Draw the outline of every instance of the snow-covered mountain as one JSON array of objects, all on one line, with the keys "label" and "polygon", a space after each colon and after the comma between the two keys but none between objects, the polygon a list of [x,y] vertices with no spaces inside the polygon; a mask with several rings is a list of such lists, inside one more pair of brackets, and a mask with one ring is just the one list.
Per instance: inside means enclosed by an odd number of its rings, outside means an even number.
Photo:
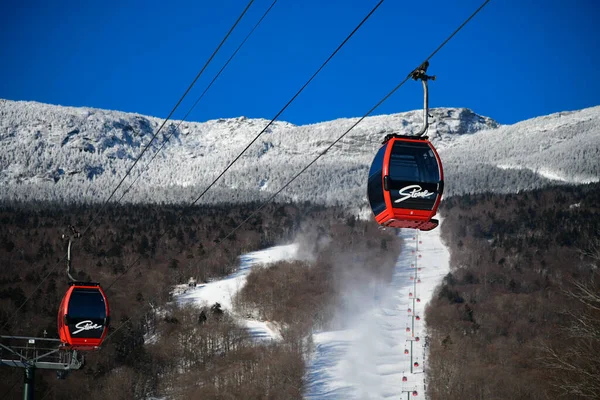
[{"label": "snow-covered mountain", "polygon": [[[31,102],[0,101],[0,198],[6,200],[45,200],[102,202],[107,198],[162,123],[161,119],[128,113],[88,108],[63,107]],[[429,110],[433,116],[429,135],[444,161],[447,194],[487,191],[515,191],[543,186],[557,180],[580,182],[598,181],[600,176],[600,106],[573,112],[564,112],[505,126],[463,108],[440,108]],[[203,123],[169,121],[113,198],[125,202],[174,202],[186,204],[194,200],[267,124],[269,120],[240,118],[211,120]],[[356,117],[303,126],[298,126],[285,122],[275,122],[203,198],[200,202],[236,202],[269,197],[356,122]],[[280,199],[305,200],[358,207],[366,205],[366,181],[370,163],[384,136],[392,131],[409,135],[421,127],[422,110],[408,112],[367,118],[280,195]],[[163,150],[148,164],[167,136],[172,135]],[[130,192],[124,192],[139,175]]]},{"label": "snow-covered mountain", "polygon": [[600,106],[577,111],[557,113],[524,121],[516,124],[483,131],[469,137],[465,137],[439,152],[443,159],[447,180],[447,187],[450,193],[480,192],[488,190],[500,192],[511,192],[538,187],[542,187],[554,182],[566,182],[575,184],[596,182],[600,181]]}]

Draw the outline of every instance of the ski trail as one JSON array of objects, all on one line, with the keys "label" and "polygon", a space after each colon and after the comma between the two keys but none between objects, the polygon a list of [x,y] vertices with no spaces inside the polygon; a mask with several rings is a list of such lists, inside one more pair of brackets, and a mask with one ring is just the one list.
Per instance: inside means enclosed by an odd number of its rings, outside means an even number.
[{"label": "ski trail", "polygon": [[[247,276],[254,267],[264,266],[276,262],[286,260],[295,260],[298,256],[298,244],[292,244],[272,247],[240,256],[240,266],[237,272],[222,279],[216,280],[190,288],[182,284],[185,292],[175,296],[176,301],[180,304],[193,304],[199,307],[210,306],[218,302],[223,310],[232,312],[232,301],[235,295],[246,283]],[[252,337],[259,340],[281,340],[281,334],[269,321],[260,321],[255,319],[238,317],[239,322],[246,326]]]},{"label": "ski trail", "polygon": [[424,368],[426,361],[424,310],[432,296],[435,288],[449,271],[449,251],[442,243],[439,228],[430,232],[419,232],[412,230],[401,230],[399,236],[403,238],[406,245],[396,264],[392,282],[374,299],[369,299],[373,305],[352,319],[347,330],[313,334],[315,351],[309,363],[306,378],[307,382],[306,399],[359,399],[363,400],[401,398],[425,399]]}]

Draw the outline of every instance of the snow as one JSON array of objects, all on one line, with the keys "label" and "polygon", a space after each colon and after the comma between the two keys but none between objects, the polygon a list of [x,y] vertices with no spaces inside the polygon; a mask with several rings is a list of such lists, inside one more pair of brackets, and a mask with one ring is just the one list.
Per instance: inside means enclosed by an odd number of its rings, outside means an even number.
[{"label": "snow", "polygon": [[519,170],[528,169],[542,177],[554,181],[567,183],[584,184],[595,183],[600,181],[600,177],[581,176],[577,176],[569,177],[564,174],[552,170],[548,168],[543,168],[535,169],[520,165],[497,164],[497,167],[503,170]]},{"label": "snow", "polygon": [[[402,230],[400,235],[407,245],[397,262],[391,284],[370,299],[371,305],[358,315],[352,317],[346,330],[314,334],[315,352],[308,366],[306,399],[397,399],[407,395],[414,399],[424,399],[424,367],[426,368],[427,357],[425,345],[426,329],[424,322],[425,307],[432,297],[434,290],[449,271],[449,252],[442,242],[439,228],[433,231],[417,233],[413,230]],[[409,277],[416,272],[420,283]],[[410,371],[413,362],[418,362],[419,366]],[[405,349],[411,350],[412,341],[412,354],[404,355]],[[416,389],[418,396],[411,395]],[[402,381],[403,376],[407,377],[407,382]],[[412,328],[407,334],[406,327]],[[408,314],[408,308],[414,311]],[[415,320],[420,315],[420,321]]]},{"label": "snow", "polygon": [[[0,101],[0,185],[4,186],[0,199],[19,200],[27,199],[87,202],[101,202],[106,199],[150,140],[162,120],[152,117],[115,111],[55,106],[33,102]],[[575,183],[596,182],[600,176],[600,106],[540,117],[510,125],[503,125],[464,108],[433,108],[428,135],[443,159],[447,195],[488,191],[505,193],[545,186],[560,180]],[[268,120],[242,117],[201,122],[169,121],[116,194],[117,200],[135,180],[135,186],[123,197],[123,202],[188,204],[268,125]],[[337,120],[302,126],[276,120],[202,199],[200,203],[241,202],[263,200],[270,197],[359,119],[343,118]],[[412,134],[422,126],[422,109],[394,114],[373,116],[365,119],[276,198],[281,201],[309,201],[327,205],[340,204],[356,209],[367,202],[365,184],[370,164],[384,136],[389,133]],[[518,167],[504,170],[496,168],[498,164]],[[157,157],[153,158],[167,137],[170,137]],[[77,171],[72,174],[61,174],[57,171]]]},{"label": "snow", "polygon": [[598,182],[600,181],[600,177],[583,177],[579,176],[571,178],[565,176],[557,172],[552,171],[548,169],[542,168],[535,172],[548,179],[563,182],[571,182],[581,184],[586,184]]},{"label": "snow", "polygon": [[[176,301],[180,304],[193,304],[199,307],[210,306],[218,302],[223,310],[231,313],[233,309],[232,302],[235,295],[244,285],[248,275],[253,268],[265,266],[277,262],[287,260],[294,260],[298,258],[298,244],[287,244],[249,253],[240,257],[240,265],[238,271],[223,279],[215,280],[204,284],[200,284],[195,287],[186,289],[184,293],[175,294]],[[268,321],[260,321],[250,318],[237,316],[239,322],[246,326],[253,337],[257,339],[269,339],[280,340],[281,336],[275,324]]]},{"label": "snow", "polygon": [[495,129],[483,130],[471,135],[463,135],[454,141],[451,146],[440,147],[439,153],[444,165],[444,173],[447,184],[445,192],[446,196],[457,194],[486,192],[511,193],[554,185],[558,182],[562,184],[586,184],[600,181],[600,107],[597,106],[568,113],[563,112],[535,118],[510,125],[501,126]]},{"label": "snow", "polygon": [[[0,199],[22,199],[34,197],[40,200],[45,199],[100,202],[106,199],[150,140],[162,120],[152,117],[114,111],[55,106],[33,102],[16,102],[0,101],[0,184],[8,189],[0,194]],[[233,118],[207,121],[201,123],[170,120],[115,195],[117,200],[135,179],[136,183],[124,198],[124,202],[142,202],[188,203],[218,175],[267,125],[269,121],[262,119]],[[265,199],[278,190],[359,119],[345,118],[301,127],[278,120],[263,134],[202,199],[202,203],[220,203],[225,198],[234,202]],[[365,119],[322,159],[297,179],[280,197],[285,200],[314,201],[323,204],[342,203],[357,206],[366,203],[364,184],[372,158],[386,133],[396,132],[405,133],[416,132],[421,126],[422,113],[417,110],[398,114],[374,116]],[[443,148],[462,135],[498,126],[496,122],[465,109],[440,108],[432,110],[432,139]],[[158,156],[152,158],[167,136],[171,136]],[[75,174],[55,175],[58,170],[80,172]],[[91,169],[96,172],[91,176],[83,172]],[[70,190],[59,190],[64,184]]]},{"label": "snow", "polygon": [[[358,301],[367,303],[360,314],[349,317],[344,330],[313,333],[315,350],[308,363],[306,378],[307,386],[306,399],[360,399],[370,400],[396,398],[409,395],[413,399],[424,399],[424,369],[427,365],[426,328],[424,321],[425,308],[442,279],[449,271],[449,252],[442,242],[439,228],[429,232],[419,232],[412,230],[401,230],[399,236],[404,239],[406,245],[396,264],[392,280],[388,286],[366,290],[369,295],[359,294]],[[279,261],[301,259],[298,243],[273,247],[240,256],[240,269],[226,278],[199,285],[175,296],[178,304],[193,304],[201,307],[219,302],[224,310],[232,312],[232,299],[243,286],[250,271]],[[281,340],[276,322],[258,320],[237,315],[237,319],[247,327],[252,336],[258,340]],[[419,367],[410,368],[413,362],[419,362]],[[412,350],[412,354],[404,355],[405,349]],[[347,295],[354,296],[356,292],[352,291]],[[411,328],[411,332],[406,331],[407,326]],[[417,397],[411,394],[417,390]]]}]

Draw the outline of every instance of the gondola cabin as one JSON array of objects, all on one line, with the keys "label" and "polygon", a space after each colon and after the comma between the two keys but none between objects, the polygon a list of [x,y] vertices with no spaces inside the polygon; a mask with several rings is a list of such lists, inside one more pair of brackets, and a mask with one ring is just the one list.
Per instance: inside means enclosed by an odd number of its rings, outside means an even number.
[{"label": "gondola cabin", "polygon": [[58,330],[60,339],[64,345],[77,350],[95,350],[99,348],[107,334],[109,325],[110,318],[109,305],[107,301],[106,296],[99,284],[95,283],[69,282],[70,286],[60,304],[58,316]]},{"label": "gondola cabin", "polygon": [[429,140],[425,137],[391,135],[379,150],[374,159],[370,169],[367,189],[369,202],[378,224],[386,227],[419,229],[425,231],[431,230],[438,226],[438,221],[433,218],[436,214],[441,199],[444,186],[442,165],[438,154]]}]

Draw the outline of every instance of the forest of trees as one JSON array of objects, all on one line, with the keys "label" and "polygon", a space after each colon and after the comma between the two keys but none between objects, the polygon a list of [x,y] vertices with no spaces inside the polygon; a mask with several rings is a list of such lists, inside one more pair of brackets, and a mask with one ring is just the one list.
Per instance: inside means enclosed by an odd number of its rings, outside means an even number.
[{"label": "forest of trees", "polygon": [[[56,337],[56,315],[58,304],[67,287],[65,255],[66,243],[61,237],[70,224],[83,231],[92,220],[92,226],[73,247],[75,278],[102,282],[112,307],[112,328],[102,350],[87,354],[85,367],[58,381],[52,371],[37,371],[37,395],[46,399],[142,399],[157,395],[177,399],[199,398],[302,399],[307,359],[312,350],[311,331],[344,328],[334,315],[354,311],[344,301],[340,280],[355,280],[365,287],[385,284],[391,277],[402,244],[393,230],[381,230],[371,221],[359,221],[344,210],[310,205],[268,205],[230,237],[224,238],[259,205],[255,204],[191,207],[163,206],[60,206],[53,204],[20,204],[0,207],[0,261],[0,334]],[[453,399],[596,399],[600,390],[600,283],[597,276],[600,262],[600,184],[557,187],[509,195],[481,194],[446,198],[442,205],[442,235],[451,252],[451,272],[444,278],[426,312],[430,348],[425,362],[428,397],[432,400]],[[281,262],[253,270],[233,301],[234,311],[228,313],[215,304],[201,308],[171,304],[173,286],[193,277],[203,282],[234,272],[243,253],[296,240],[307,255],[303,261]],[[283,339],[269,342],[255,340],[236,321],[236,316],[250,316],[277,324]],[[8,399],[21,398],[22,369],[1,366],[0,395]]]},{"label": "forest of trees", "polygon": [[600,399],[600,280],[598,276],[600,261],[600,184],[559,187],[507,195],[468,195],[446,199],[441,210],[444,217],[441,233],[451,253],[451,272],[444,279],[425,313],[431,341],[427,369],[428,395],[431,400],[460,399]]},{"label": "forest of trees", "polygon": [[[70,373],[66,380],[56,380],[52,371],[37,370],[36,393],[46,399],[127,399],[166,395],[170,398],[241,398],[298,399],[302,397],[305,362],[311,350],[310,334],[315,327],[328,327],[337,309],[344,307],[336,282],[340,273],[355,269],[357,280],[366,276],[382,285],[390,277],[402,244],[392,231],[382,231],[372,222],[357,220],[341,209],[331,209],[310,205],[269,205],[228,238],[223,239],[259,205],[253,204],[188,208],[172,206],[109,206],[102,210],[97,206],[58,206],[54,204],[22,204],[0,207],[0,257],[3,267],[0,273],[0,323],[2,335],[57,336],[56,317],[59,302],[67,287],[65,252],[67,243],[60,238],[70,224],[82,231],[93,220],[91,227],[73,246],[73,263],[76,279],[100,281],[105,288],[111,307],[112,327],[100,351],[87,354],[85,368]],[[299,239],[303,251],[312,256],[299,263],[279,263],[249,274],[248,284],[235,300],[235,314],[253,313],[259,318],[279,323],[283,339],[269,343],[258,342],[236,323],[235,318],[214,304],[201,310],[192,306],[179,307],[169,302],[173,285],[187,282],[190,277],[205,281],[229,274],[237,268],[242,253]],[[23,369],[1,366],[0,391],[2,398],[20,398]]]}]

